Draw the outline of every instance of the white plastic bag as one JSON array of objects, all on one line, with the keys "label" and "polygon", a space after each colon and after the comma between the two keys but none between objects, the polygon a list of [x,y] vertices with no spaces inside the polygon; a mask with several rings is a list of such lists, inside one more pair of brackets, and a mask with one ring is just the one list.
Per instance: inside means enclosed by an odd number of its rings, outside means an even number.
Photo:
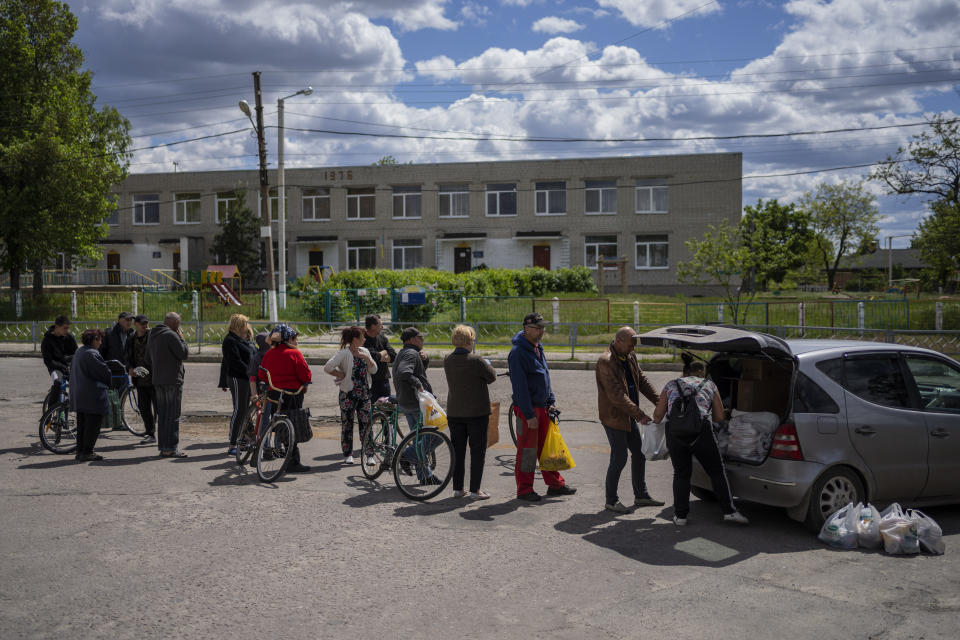
[{"label": "white plastic bag", "polygon": [[858,546],[857,517],[859,510],[853,503],[849,503],[829,516],[822,527],[818,537],[822,541],[835,548],[848,549],[854,549]]},{"label": "white plastic bag", "polygon": [[885,550],[888,554],[897,555],[911,555],[919,553],[918,524],[917,518],[907,514],[898,503],[893,503],[881,513],[880,530]]},{"label": "white plastic bag", "polygon": [[421,412],[423,419],[423,426],[436,428],[441,431],[447,428],[447,419],[446,414],[439,402],[431,393],[421,389],[418,393],[418,399]]},{"label": "white plastic bag", "polygon": [[921,511],[917,510],[911,510],[907,513],[916,519],[919,546],[922,551],[936,555],[942,555],[945,551],[945,545],[942,536],[942,529],[933,519]]},{"label": "white plastic bag", "polygon": [[642,452],[645,458],[650,461],[667,459],[669,455],[667,448],[665,436],[665,425],[663,422],[657,423],[652,421],[644,425],[641,425]]},{"label": "white plastic bag", "polygon": [[882,541],[880,530],[880,514],[874,505],[870,504],[864,505],[858,502],[857,517],[857,525],[858,543],[860,547],[873,549],[881,547]]}]

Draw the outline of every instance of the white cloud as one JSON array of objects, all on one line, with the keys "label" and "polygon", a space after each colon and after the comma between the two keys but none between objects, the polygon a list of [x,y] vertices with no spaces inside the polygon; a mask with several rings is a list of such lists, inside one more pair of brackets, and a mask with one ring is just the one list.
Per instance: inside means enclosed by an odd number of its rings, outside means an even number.
[{"label": "white cloud", "polygon": [[666,27],[663,21],[681,16],[688,12],[694,11],[683,18],[690,18],[701,17],[720,10],[720,2],[715,2],[696,11],[697,7],[704,4],[704,0],[597,0],[598,6],[611,8],[619,11],[621,15],[633,25],[647,27],[659,26]]},{"label": "white cloud", "polygon": [[484,25],[492,14],[489,6],[480,3],[467,1],[461,7],[460,13],[464,20],[473,25]]},{"label": "white cloud", "polygon": [[548,16],[538,20],[533,24],[532,29],[535,32],[540,32],[549,34],[566,33],[571,33],[582,29],[585,27],[573,20],[565,19],[553,16]]}]

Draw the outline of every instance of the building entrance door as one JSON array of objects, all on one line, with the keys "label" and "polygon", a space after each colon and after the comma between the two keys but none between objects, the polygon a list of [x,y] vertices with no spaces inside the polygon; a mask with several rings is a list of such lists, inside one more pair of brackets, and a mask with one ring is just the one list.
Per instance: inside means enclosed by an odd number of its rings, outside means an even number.
[{"label": "building entrance door", "polygon": [[472,250],[468,247],[455,247],[454,273],[461,273],[470,271],[472,268]]},{"label": "building entrance door", "polygon": [[181,274],[181,270],[180,259],[181,255],[179,251],[175,251],[172,255],[172,260],[173,278],[179,282],[182,282]]},{"label": "building entrance door", "polygon": [[120,274],[120,255],[116,252],[110,252],[107,254],[108,284],[119,285],[121,281]]},{"label": "building entrance door", "polygon": [[550,252],[550,245],[544,246],[533,246],[533,267],[541,267],[549,271],[551,267]]}]

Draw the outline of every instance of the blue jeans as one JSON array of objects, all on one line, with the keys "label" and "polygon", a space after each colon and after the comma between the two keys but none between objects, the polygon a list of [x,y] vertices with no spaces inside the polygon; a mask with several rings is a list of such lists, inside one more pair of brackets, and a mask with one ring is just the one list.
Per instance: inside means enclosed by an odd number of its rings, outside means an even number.
[{"label": "blue jeans", "polygon": [[[426,459],[442,442],[442,439],[431,433],[421,437],[415,446],[406,448],[401,455],[401,461],[410,464],[415,469],[418,480],[423,483],[434,475]],[[408,412],[400,408],[407,421],[409,430],[413,432],[421,421],[421,414],[419,410]]]}]

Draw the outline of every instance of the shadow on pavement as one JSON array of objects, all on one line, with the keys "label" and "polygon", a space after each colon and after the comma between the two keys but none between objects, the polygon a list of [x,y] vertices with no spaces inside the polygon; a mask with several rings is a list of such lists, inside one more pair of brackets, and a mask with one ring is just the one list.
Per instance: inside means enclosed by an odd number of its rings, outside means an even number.
[{"label": "shadow on pavement", "polygon": [[422,516],[429,516],[447,513],[459,509],[471,504],[462,498],[454,498],[450,495],[446,498],[432,502],[427,501],[419,502],[408,500],[406,506],[402,506],[395,509],[394,514],[399,517]]},{"label": "shadow on pavement", "polygon": [[347,476],[346,485],[351,488],[356,489],[363,492],[343,500],[343,505],[358,508],[393,502],[407,502],[407,500],[393,484],[382,485],[376,481],[372,481],[362,476]]}]

